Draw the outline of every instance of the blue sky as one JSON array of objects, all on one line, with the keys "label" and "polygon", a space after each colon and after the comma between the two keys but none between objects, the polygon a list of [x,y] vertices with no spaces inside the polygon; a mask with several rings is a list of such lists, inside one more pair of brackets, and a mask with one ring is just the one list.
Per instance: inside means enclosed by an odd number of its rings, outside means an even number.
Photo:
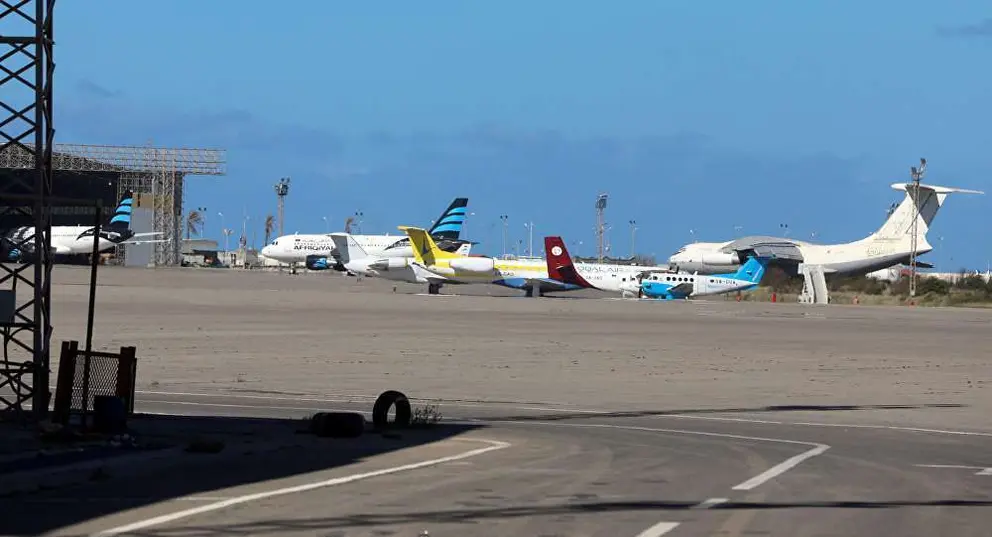
[{"label": "blue sky", "polygon": [[397,232],[396,224],[428,225],[456,195],[470,197],[468,233],[482,252],[500,252],[499,214],[508,214],[511,241],[527,240],[526,221],[535,222],[535,249],[545,234],[561,234],[584,254],[594,253],[595,194],[609,192],[610,241],[617,255],[630,253],[629,219],[638,221],[637,251],[664,257],[689,240],[726,240],[742,233],[779,233],[786,223],[792,236],[828,241],[854,240],[876,229],[899,194],[887,185],[908,179],[908,170],[922,155],[930,161],[928,182],[989,191],[989,195],[950,197],[931,230],[932,260],[952,271],[963,265],[984,268],[992,253],[988,221],[992,192],[992,154],[986,149],[992,116],[992,6],[980,1],[788,2],[551,1],[350,3],[331,1],[293,2],[300,12],[271,9],[271,2],[226,0],[150,2],[107,0],[56,4],[56,125],[58,142],[223,147],[229,152],[227,177],[189,177],[187,207],[208,207],[207,234],[220,238],[220,211],[228,227],[239,228],[244,210],[257,222],[277,206],[272,186],[281,175],[293,177],[286,213],[286,231],[323,232],[325,215],[337,231],[348,214],[363,212],[363,232]]}]

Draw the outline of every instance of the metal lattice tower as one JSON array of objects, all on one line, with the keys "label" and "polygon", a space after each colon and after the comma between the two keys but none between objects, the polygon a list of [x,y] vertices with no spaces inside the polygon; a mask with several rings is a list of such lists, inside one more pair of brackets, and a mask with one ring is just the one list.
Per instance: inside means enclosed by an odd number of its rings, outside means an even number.
[{"label": "metal lattice tower", "polygon": [[[49,400],[51,293],[50,279],[52,263],[49,253],[52,206],[52,148],[54,136],[52,100],[53,54],[53,11],[55,0],[0,0],[0,48],[0,106],[3,117],[0,121],[0,151],[19,150],[24,154],[24,169],[32,170],[29,181],[13,174],[0,185],[0,215],[30,215],[35,232],[9,246],[33,251],[26,262],[13,268],[1,263],[0,289],[15,294],[13,318],[3,319],[4,356],[0,365],[0,386],[11,386],[15,392],[14,401],[0,400],[4,407],[20,410],[22,406],[17,394],[30,398],[35,419],[43,419],[47,413]],[[12,345],[20,348],[29,360],[16,364],[8,353]],[[24,377],[31,378],[29,387]]]},{"label": "metal lattice tower", "polygon": [[918,222],[920,214],[920,182],[925,174],[927,163],[925,158],[920,158],[920,168],[911,167],[912,188],[913,192],[912,199],[914,208],[913,213],[913,219],[911,225],[910,281],[909,288],[909,293],[911,297],[916,297],[917,282],[918,228]]},{"label": "metal lattice tower", "polygon": [[[186,175],[200,175],[219,176],[226,175],[226,151],[219,149],[187,148],[167,148],[143,146],[115,146],[72,144],[55,144],[52,153],[52,169],[58,171],[87,172],[118,172],[118,199],[128,189],[135,193],[138,207],[151,207],[153,211],[153,226],[155,231],[163,232],[162,238],[167,242],[155,243],[153,260],[155,265],[164,266],[179,265],[181,258],[184,183]],[[31,147],[4,146],[0,151],[0,168],[17,169],[30,169],[33,165]],[[122,260],[126,252],[126,246],[117,246],[117,256]]]},{"label": "metal lattice tower", "polygon": [[289,177],[283,177],[273,186],[277,195],[277,211],[278,233],[280,237],[284,234],[284,218],[285,198],[288,194],[290,179]]},{"label": "metal lattice tower", "polygon": [[608,195],[605,193],[601,193],[597,198],[596,204],[597,222],[596,230],[597,242],[597,256],[598,262],[602,262],[604,258],[605,211]]}]

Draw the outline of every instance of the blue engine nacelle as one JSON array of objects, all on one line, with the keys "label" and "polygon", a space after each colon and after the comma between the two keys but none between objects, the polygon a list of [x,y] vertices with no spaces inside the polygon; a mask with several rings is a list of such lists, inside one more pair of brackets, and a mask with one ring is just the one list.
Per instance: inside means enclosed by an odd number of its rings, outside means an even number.
[{"label": "blue engine nacelle", "polygon": [[330,268],[332,263],[326,256],[308,255],[305,260],[305,267],[310,270],[326,270]]},{"label": "blue engine nacelle", "polygon": [[331,269],[339,271],[345,271],[344,267],[335,259],[327,256],[317,255],[308,255],[305,259],[305,267],[309,270],[326,270]]}]

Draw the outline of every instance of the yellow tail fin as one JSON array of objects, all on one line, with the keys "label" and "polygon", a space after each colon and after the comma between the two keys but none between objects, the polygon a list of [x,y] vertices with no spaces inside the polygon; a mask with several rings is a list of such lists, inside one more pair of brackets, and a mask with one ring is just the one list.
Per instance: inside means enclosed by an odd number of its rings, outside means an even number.
[{"label": "yellow tail fin", "polygon": [[436,244],[426,230],[421,228],[405,226],[397,226],[400,230],[405,231],[410,239],[413,252],[416,261],[424,265],[434,265],[438,259],[448,259],[460,257],[459,255],[441,250]]}]

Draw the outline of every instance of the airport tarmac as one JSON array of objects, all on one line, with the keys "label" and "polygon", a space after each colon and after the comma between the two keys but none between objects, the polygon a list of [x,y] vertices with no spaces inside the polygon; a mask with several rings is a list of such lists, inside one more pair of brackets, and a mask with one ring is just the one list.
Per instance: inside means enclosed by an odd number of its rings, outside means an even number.
[{"label": "airport tarmac", "polygon": [[[114,528],[128,535],[420,535],[631,535],[984,535],[991,520],[992,462],[989,457],[992,355],[987,343],[992,311],[980,310],[738,303],[721,299],[686,303],[609,300],[605,295],[561,293],[560,298],[527,298],[490,286],[448,287],[463,296],[423,296],[421,287],[325,274],[294,275],[222,270],[153,270],[104,268],[98,293],[97,346],[138,345],[138,411],[197,415],[299,418],[319,410],[368,409],[377,393],[397,388],[414,398],[439,402],[447,426],[467,429],[432,443],[304,472],[289,469],[305,458],[304,453],[211,469],[214,474],[241,473],[245,483],[211,489],[209,475],[164,474],[157,479],[117,480],[83,486],[70,495],[121,506],[99,517],[77,516],[73,528],[52,535],[81,535]],[[87,271],[59,267],[53,289],[56,333],[53,341],[83,338]],[[19,520],[67,501],[65,490],[19,499],[8,520]],[[141,501],[178,482],[206,482],[197,494]],[[252,473],[286,466],[285,478],[251,480]]]}]

